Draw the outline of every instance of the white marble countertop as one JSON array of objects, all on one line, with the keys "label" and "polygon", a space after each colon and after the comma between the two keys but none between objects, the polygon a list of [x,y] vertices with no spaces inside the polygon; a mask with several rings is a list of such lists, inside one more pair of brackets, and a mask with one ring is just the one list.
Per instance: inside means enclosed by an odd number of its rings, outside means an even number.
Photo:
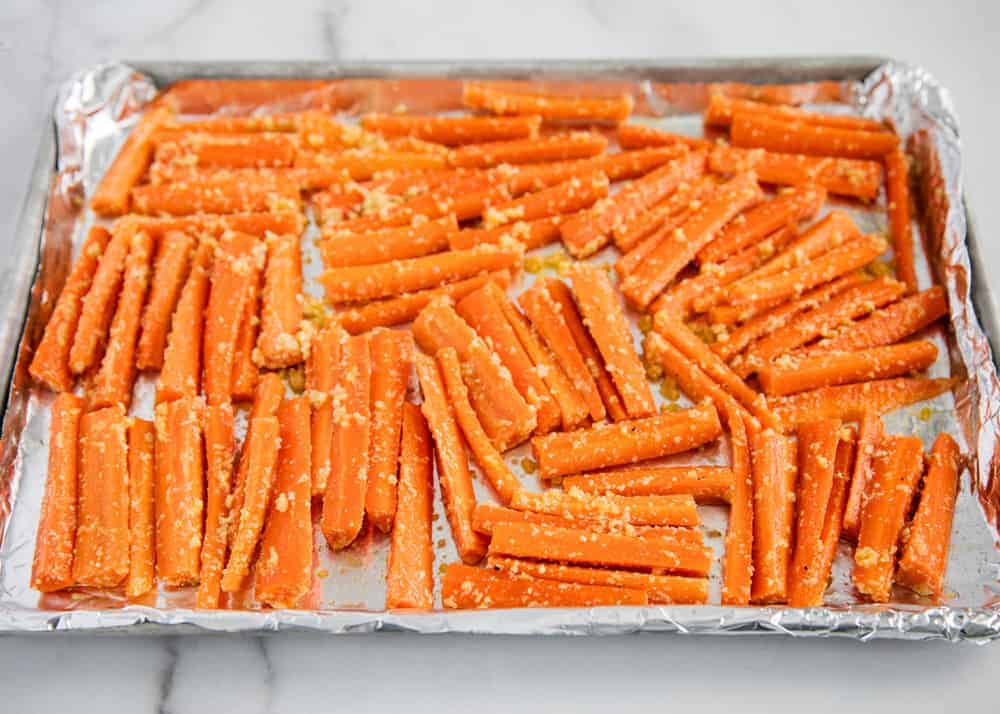
[{"label": "white marble countertop", "polygon": [[[143,638],[45,637],[0,639],[0,711],[9,712],[269,712],[381,711],[406,705],[412,712],[460,708],[483,712],[658,710],[670,705],[695,711],[891,711],[939,710],[944,702],[959,712],[996,700],[995,679],[1000,667],[1000,648],[881,642],[863,646],[847,641],[798,641],[785,638],[694,639],[675,637],[561,639],[378,635],[331,638],[285,634],[263,639],[235,637]],[[0,250],[10,240],[36,145],[56,84],[77,68],[110,59],[366,59],[662,57],[743,55],[876,54],[921,63],[951,89],[961,118],[967,159],[966,176],[990,268],[1000,268],[1000,244],[988,237],[1000,227],[1000,206],[990,193],[1000,159],[1000,98],[994,42],[1000,23],[1000,5],[982,2],[915,3],[851,0],[811,5],[799,2],[630,2],[510,0],[491,4],[462,1],[396,4],[371,0],[232,2],[189,0],[74,2],[67,0],[4,0],[0,5],[0,157]]]}]

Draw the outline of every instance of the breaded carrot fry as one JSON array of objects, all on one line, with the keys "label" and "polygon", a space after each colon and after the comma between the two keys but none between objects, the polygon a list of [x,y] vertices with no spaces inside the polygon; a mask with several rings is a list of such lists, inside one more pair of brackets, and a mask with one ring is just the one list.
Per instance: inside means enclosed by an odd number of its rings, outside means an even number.
[{"label": "breaded carrot fry", "polygon": [[868,486],[854,558],[853,583],[859,592],[876,602],[885,602],[889,600],[900,536],[924,467],[924,456],[921,440],[914,436],[889,435],[884,438],[875,452],[872,463],[872,480]]},{"label": "breaded carrot fry", "polygon": [[183,396],[192,398],[198,394],[201,374],[201,349],[205,308],[208,303],[210,284],[209,280],[214,258],[215,246],[207,241],[200,244],[192,260],[192,266],[179,298],[171,323],[171,328],[164,353],[164,361],[156,386],[156,403],[173,400]]},{"label": "breaded carrot fry", "polygon": [[909,184],[908,159],[901,149],[897,148],[885,155],[886,188],[887,206],[897,274],[902,281],[907,285],[909,292],[915,293],[919,289],[914,262],[914,237],[912,229]]},{"label": "breaded carrot fry", "polygon": [[645,590],[605,585],[594,585],[518,576],[498,571],[471,567],[460,563],[452,563],[445,571],[442,582],[442,604],[447,609],[483,609],[537,607],[581,607],[643,605],[649,603]]},{"label": "breaded carrot fry", "polygon": [[421,353],[415,353],[414,360],[423,396],[421,409],[430,429],[434,441],[442,498],[457,551],[462,561],[469,564],[475,564],[483,558],[487,549],[487,541],[483,536],[473,530],[472,523],[476,501],[463,440],[452,408],[449,404],[440,370],[435,360]]},{"label": "breaded carrot fry", "polygon": [[617,129],[618,142],[622,149],[636,150],[651,147],[656,147],[682,145],[694,148],[702,148],[709,147],[712,143],[704,139],[673,133],[642,124],[620,124]]},{"label": "breaded carrot fry", "polygon": [[274,608],[295,608],[310,587],[313,558],[313,528],[311,514],[311,477],[310,408],[308,397],[303,396],[283,401],[278,410],[279,433],[281,442],[271,502],[261,540],[260,551],[255,570],[255,597]]},{"label": "breaded carrot fry", "polygon": [[518,115],[539,116],[546,120],[577,120],[621,122],[627,119],[634,105],[634,99],[628,94],[612,97],[559,96],[510,92],[485,83],[463,82],[462,102],[467,108],[487,111],[499,115]]},{"label": "breaded carrot fry", "polygon": [[378,114],[369,114],[362,117],[361,125],[364,129],[386,136],[410,136],[449,146],[456,146],[466,144],[536,138],[542,119],[537,116],[491,117],[475,117],[471,116],[451,117]]},{"label": "breaded carrot fry", "polygon": [[936,439],[928,459],[928,466],[915,515],[910,525],[895,578],[897,582],[922,595],[937,597],[941,595],[951,535],[951,529],[959,481],[961,454],[958,444],[946,433],[940,433]]},{"label": "breaded carrot fry", "polygon": [[789,560],[794,522],[794,499],[797,476],[795,443],[770,429],[750,435],[754,503],[753,576],[751,591],[751,601],[763,604],[783,602],[787,599]]},{"label": "breaded carrot fry", "polygon": [[796,122],[813,125],[872,132],[883,132],[888,130],[880,121],[850,115],[821,113],[785,106],[770,104],[744,99],[728,97],[720,93],[713,93],[704,114],[704,121],[707,126],[727,127],[732,123],[734,115],[738,114],[771,118],[781,121]]},{"label": "breaded carrot fry", "polygon": [[298,184],[289,177],[271,175],[253,177],[246,175],[238,177],[224,176],[191,183],[185,182],[143,185],[132,189],[133,210],[139,214],[157,216],[185,216],[202,213],[226,214],[243,212],[282,211],[297,209],[300,201]]},{"label": "breaded carrot fry", "polygon": [[522,220],[531,221],[558,215],[574,213],[588,208],[608,195],[610,184],[607,176],[599,171],[572,178],[565,182],[488,208],[483,215],[483,225],[488,229]]},{"label": "breaded carrot fry", "polygon": [[716,410],[711,404],[702,404],[682,411],[613,424],[597,425],[588,429],[537,436],[531,440],[532,450],[542,478],[549,478],[656,458],[693,449],[718,437],[722,431]]},{"label": "breaded carrot fry", "polygon": [[329,232],[320,245],[324,266],[328,268],[335,268],[364,265],[370,265],[434,254],[448,249],[450,235],[458,231],[458,227],[453,215],[441,220],[428,222],[420,225],[385,229],[367,233],[351,233]]},{"label": "breaded carrot fry", "polygon": [[155,587],[155,533],[154,468],[155,428],[152,422],[134,418],[128,426],[129,502],[129,571],[126,583],[126,596],[131,599],[143,596]]},{"label": "breaded carrot fry", "polygon": [[152,158],[154,148],[152,138],[162,126],[170,120],[172,114],[165,106],[152,109],[143,115],[122,146],[111,165],[106,171],[91,200],[91,208],[102,217],[123,215],[129,211],[131,190],[140,181]]},{"label": "breaded carrot fry", "polygon": [[77,375],[82,374],[99,362],[114,313],[114,308],[123,279],[127,258],[135,231],[123,229],[114,232],[101,256],[89,288],[83,300],[69,353],[69,368],[71,373]]},{"label": "breaded carrot fry", "polygon": [[400,458],[400,433],[407,387],[412,366],[413,340],[409,332],[395,331],[382,328],[374,331],[369,336],[372,365],[371,388],[371,418],[372,422],[370,468],[365,501],[366,516],[383,533],[392,529],[397,506],[397,476]]},{"label": "breaded carrot fry", "polygon": [[215,609],[219,607],[221,580],[228,540],[228,515],[227,504],[232,486],[234,455],[233,408],[229,403],[206,407],[204,433],[206,460],[206,499],[204,535],[200,558],[199,582],[196,602],[198,608]]},{"label": "breaded carrot fry", "polygon": [[[690,182],[683,182],[666,198],[613,229],[614,244],[625,254],[632,253],[637,246],[646,245],[646,255],[666,235],[679,225],[699,207],[702,201],[716,190],[719,184],[717,177],[708,174]],[[634,269],[634,265],[627,270],[618,272],[623,275]],[[653,239],[654,234],[659,237]]]},{"label": "breaded carrot fry", "polygon": [[109,332],[108,343],[98,371],[91,386],[87,406],[92,410],[121,403],[127,409],[131,402],[132,392],[135,375],[135,347],[138,336],[143,306],[148,288],[153,242],[148,234],[140,232],[134,236],[125,267],[123,284]]},{"label": "breaded carrot fry", "polygon": [[588,132],[574,132],[542,138],[463,145],[453,150],[448,159],[452,166],[462,168],[489,168],[504,164],[526,164],[592,157],[603,153],[607,145],[607,141],[601,134]]},{"label": "breaded carrot fry", "polygon": [[624,496],[689,495],[699,503],[730,503],[735,477],[732,468],[715,466],[659,466],[653,467],[619,469],[567,477],[562,480],[562,487],[568,491],[575,489],[592,494],[612,494]]},{"label": "breaded carrot fry", "polygon": [[724,416],[730,433],[732,470],[731,474],[730,509],[725,538],[725,547],[723,559],[723,581],[721,602],[725,605],[750,605],[753,574],[754,511],[754,495],[748,430],[742,416],[736,412],[729,412]]},{"label": "breaded carrot fry", "polygon": [[79,435],[80,420],[84,410],[84,400],[71,393],[62,393],[52,402],[49,432],[48,470],[35,543],[31,577],[31,587],[42,592],[61,590],[73,584],[73,563],[77,526],[77,505],[80,440]]},{"label": "breaded carrot fry", "polygon": [[510,241],[516,241],[524,246],[526,252],[558,241],[560,237],[560,225],[566,217],[561,214],[547,218],[531,221],[521,221],[500,225],[492,229],[481,228],[465,229],[447,234],[448,243],[451,250],[467,250],[483,244],[502,245]]},{"label": "breaded carrot fry", "polygon": [[235,401],[249,401],[253,399],[260,373],[260,369],[254,361],[254,351],[258,341],[261,319],[261,296],[262,270],[255,270],[248,280],[248,293],[244,304],[239,326],[234,344],[233,369],[230,387],[231,398]]},{"label": "breaded carrot fry", "polygon": [[280,236],[270,235],[266,241],[268,255],[264,276],[261,310],[261,329],[257,344],[262,365],[272,369],[286,367],[299,363],[303,358],[303,347],[300,340],[303,317],[302,268],[298,237],[291,235]]},{"label": "breaded carrot fry", "polygon": [[435,301],[422,311],[413,324],[413,334],[418,346],[432,356],[446,347],[454,348],[462,365],[462,372],[469,389],[471,403],[493,445],[502,452],[522,442],[535,430],[537,419],[533,409],[518,392],[510,373],[490,346],[460,317],[452,306],[442,301]]},{"label": "breaded carrot fry", "polygon": [[779,152],[858,159],[875,159],[883,157],[898,147],[899,139],[894,133],[862,131],[804,123],[797,121],[788,122],[758,115],[738,114],[733,117],[730,129],[730,141],[735,147],[758,148]]},{"label": "breaded carrot fry", "polygon": [[206,134],[189,132],[180,136],[177,140],[161,143],[157,146],[155,154],[156,161],[166,163],[174,162],[198,167],[221,168],[251,168],[258,169],[292,166],[298,149],[296,138],[286,133],[259,132],[230,134]]},{"label": "breaded carrot fry", "polygon": [[952,388],[956,383],[956,379],[893,378],[817,389],[789,396],[769,400],[769,404],[785,430],[793,429],[800,424],[820,418],[839,418],[846,421],[858,420],[866,410],[884,414],[907,405],[930,399]]},{"label": "breaded carrot fry", "polygon": [[866,490],[871,479],[872,459],[884,435],[884,427],[880,414],[876,411],[865,411],[858,419],[859,425],[856,452],[843,520],[843,538],[856,542],[858,536],[864,504]]},{"label": "breaded carrot fry", "polygon": [[623,521],[631,525],[648,526],[676,526],[691,527],[701,524],[694,498],[688,494],[623,496],[618,494],[599,495],[569,488],[565,490],[551,489],[541,493],[521,489],[516,492],[510,502],[512,508],[571,518],[597,519],[610,518]]},{"label": "breaded carrot fry", "polygon": [[402,413],[399,477],[399,502],[396,511],[386,574],[386,609],[407,608],[428,609],[433,608],[434,562],[432,523],[433,499],[433,451],[431,437],[427,423],[417,405],[404,403]]},{"label": "breaded carrot fry", "polygon": [[139,338],[136,355],[136,367],[141,370],[162,368],[165,349],[171,318],[188,274],[192,252],[197,241],[192,234],[179,231],[170,231],[165,234],[159,243],[147,302],[142,315],[142,328]]},{"label": "breaded carrot fry", "polygon": [[793,607],[814,607],[822,604],[822,595],[829,573],[820,569],[824,545],[823,534],[827,519],[835,476],[835,466],[841,423],[834,418],[801,425],[797,431],[797,450],[799,475],[795,499],[797,518],[795,527],[794,546],[788,580],[788,602]]},{"label": "breaded carrot fry", "polygon": [[365,513],[365,500],[371,466],[371,401],[372,361],[368,336],[360,335],[347,338],[343,345],[337,371],[337,379],[332,396],[334,408],[334,430],[331,469],[323,502],[321,526],[329,547],[333,550],[340,550],[350,545],[360,533]]},{"label": "breaded carrot fry", "polygon": [[29,367],[29,373],[33,379],[55,392],[64,392],[72,389],[74,380],[70,367],[70,355],[78,322],[81,316],[84,301],[100,264],[102,255],[111,236],[104,227],[94,226],[89,231],[78,256],[60,293]]},{"label": "breaded carrot fry", "polygon": [[77,526],[72,563],[72,578],[75,585],[110,588],[123,584],[129,573],[129,508],[127,418],[121,404],[82,414],[79,423],[80,450],[77,515]]},{"label": "breaded carrot fry", "polygon": [[337,368],[343,343],[348,335],[337,322],[333,322],[314,336],[305,368],[307,389],[312,401],[311,432],[312,461],[311,467],[313,497],[324,495],[331,468],[334,423],[333,418],[334,410],[332,393],[336,383]]}]

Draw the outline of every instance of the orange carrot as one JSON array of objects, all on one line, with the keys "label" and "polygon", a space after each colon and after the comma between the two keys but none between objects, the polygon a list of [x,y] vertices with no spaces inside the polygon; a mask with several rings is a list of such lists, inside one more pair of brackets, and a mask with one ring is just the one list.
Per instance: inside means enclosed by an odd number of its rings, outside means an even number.
[{"label": "orange carrot", "polygon": [[483,223],[486,228],[491,228],[521,220],[536,220],[557,215],[574,213],[588,208],[608,195],[610,184],[607,176],[599,171],[574,177],[563,183],[488,208],[483,217]]},{"label": "orange carrot", "polygon": [[126,585],[126,595],[131,599],[143,596],[155,587],[155,543],[154,461],[155,429],[152,422],[134,418],[128,426],[129,502],[129,570]]},{"label": "orange carrot", "polygon": [[785,106],[781,106],[743,99],[728,97],[720,93],[715,93],[711,97],[704,113],[704,121],[707,126],[729,127],[735,115],[760,116],[788,122],[799,122],[812,125],[872,132],[888,131],[880,121],[850,115],[821,113]]},{"label": "orange carrot", "polygon": [[328,178],[326,185],[334,184],[338,181],[366,181],[383,172],[419,170],[441,170],[449,165],[448,156],[444,155],[410,151],[396,151],[390,147],[382,148],[365,148],[339,151],[330,153],[301,151],[296,156],[295,169],[311,169],[318,170]]},{"label": "orange carrot", "polygon": [[246,212],[293,210],[299,206],[299,188],[296,182],[288,177],[274,175],[233,177],[225,175],[194,183],[185,182],[143,185],[132,189],[133,210],[140,214],[157,216],[161,215],[184,216],[201,213],[213,213],[224,214]]},{"label": "orange carrot", "polygon": [[255,132],[292,132],[297,130],[304,116],[301,112],[274,114],[243,116],[221,116],[172,124],[167,131],[160,133],[181,132],[192,132],[216,134],[235,134]]},{"label": "orange carrot", "polygon": [[726,413],[726,422],[730,433],[732,470],[731,474],[730,509],[725,540],[723,564],[722,604],[747,606],[750,602],[753,574],[754,508],[754,497],[749,438],[747,428],[740,413]]},{"label": "orange carrot", "polygon": [[912,228],[909,188],[908,161],[906,155],[898,148],[885,155],[887,208],[897,271],[900,278],[907,286],[910,292],[916,292],[918,288],[914,259],[914,239]]},{"label": "orange carrot", "polygon": [[872,480],[868,486],[854,558],[853,582],[856,589],[877,603],[889,601],[899,541],[913,497],[923,471],[924,459],[922,443],[918,437],[892,435],[884,438],[874,455],[872,463]]},{"label": "orange carrot", "polygon": [[102,217],[122,215],[128,212],[130,205],[130,192],[143,176],[152,158],[153,152],[152,138],[162,126],[168,122],[172,115],[168,109],[162,107],[151,110],[143,115],[122,146],[111,165],[106,171],[91,200],[91,208]]},{"label": "orange carrot", "polygon": [[110,328],[108,343],[89,395],[88,406],[92,409],[121,404],[127,409],[131,401],[135,372],[134,353],[140,326],[140,320],[148,286],[153,242],[147,233],[138,233],[133,238],[126,264],[122,289]]},{"label": "orange carrot", "polygon": [[331,468],[323,503],[321,527],[331,550],[340,550],[350,545],[359,534],[364,520],[365,500],[371,463],[371,399],[372,361],[368,337],[363,335],[350,337],[344,342],[337,370],[337,381],[332,394],[334,409],[334,444]]},{"label": "orange carrot", "polygon": [[631,468],[598,472],[567,477],[562,480],[562,487],[568,491],[576,489],[591,494],[612,494],[624,496],[660,496],[689,495],[700,503],[730,503],[735,478],[733,469],[727,467],[709,466],[660,466],[658,467]]},{"label": "orange carrot", "polygon": [[558,476],[656,458],[693,449],[718,437],[722,431],[716,409],[708,404],[702,404],[682,411],[614,424],[597,425],[587,429],[533,437],[531,444],[541,477],[550,479]]},{"label": "orange carrot", "polygon": [[268,232],[279,234],[292,233],[299,235],[305,230],[305,216],[297,210],[285,210],[274,212],[259,212],[224,214],[201,214],[178,217],[153,217],[131,214],[115,221],[113,231],[128,227],[133,230],[143,230],[153,235],[155,239],[160,240],[169,232],[174,231],[186,232],[195,235],[209,235],[218,237],[229,231],[249,234],[262,239]]},{"label": "orange carrot", "polygon": [[311,438],[312,456],[311,471],[313,496],[325,495],[333,452],[334,412],[333,390],[336,385],[337,373],[341,350],[348,334],[335,321],[314,336],[306,365],[306,387],[313,402],[311,421]]},{"label": "orange carrot", "polygon": [[658,147],[643,149],[635,151],[624,151],[613,154],[606,154],[587,160],[594,164],[594,168],[605,173],[612,182],[622,181],[628,179],[637,179],[649,173],[655,169],[687,153],[686,147],[675,146],[673,147]]},{"label": "orange carrot", "polygon": [[298,148],[295,137],[285,133],[260,132],[225,134],[208,134],[189,132],[174,141],[160,143],[157,147],[155,157],[157,162],[174,162],[198,167],[233,168],[261,168],[287,167],[293,164]]},{"label": "orange carrot", "polygon": [[753,560],[753,574],[751,597],[752,602],[765,604],[786,601],[788,584],[789,556],[793,533],[794,517],[794,499],[797,476],[795,442],[769,429],[750,436],[754,503]]},{"label": "orange carrot", "polygon": [[858,159],[876,159],[884,156],[898,147],[899,139],[894,133],[881,131],[875,132],[820,125],[798,121],[789,121],[761,115],[737,113],[733,117],[730,128],[730,141],[735,147],[758,148],[779,152]]},{"label": "orange carrot", "polygon": [[444,219],[425,223],[417,226],[384,229],[370,233],[337,233],[335,225],[333,231],[325,232],[326,237],[320,245],[324,266],[330,268],[370,265],[434,254],[448,249],[450,236],[459,229],[453,215]]},{"label": "orange carrot", "polygon": [[464,145],[453,150],[449,157],[451,166],[463,168],[487,168],[505,164],[525,164],[591,157],[603,153],[607,145],[607,141],[601,134],[586,132],[573,132],[543,138]]},{"label": "orange carrot", "polygon": [[514,240],[522,245],[526,251],[542,247],[559,240],[561,224],[566,216],[558,215],[547,218],[531,221],[519,221],[490,228],[463,229],[447,235],[448,243],[451,250],[467,250],[483,244],[502,245]]},{"label": "orange carrot", "polygon": [[77,585],[96,587],[117,587],[127,578],[129,571],[129,477],[126,414],[121,404],[82,414],[79,423],[80,448],[77,517],[77,526],[72,564],[72,581]]},{"label": "orange carrot", "polygon": [[399,499],[392,536],[386,576],[386,609],[406,608],[429,609],[433,607],[433,543],[432,522],[433,500],[433,459],[431,438],[426,421],[416,405],[405,403],[402,410],[402,419],[399,474]]},{"label": "orange carrot", "polygon": [[64,392],[72,389],[74,380],[70,368],[70,353],[85,299],[100,264],[102,255],[110,238],[109,232],[101,226],[95,226],[90,229],[50,316],[29,368],[29,373],[33,379],[55,392]]},{"label": "orange carrot", "polygon": [[261,313],[261,329],[258,344],[261,365],[272,369],[286,367],[299,363],[303,358],[303,349],[299,336],[302,329],[303,310],[302,305],[302,269],[298,238],[292,235],[280,236],[271,235],[267,240],[267,262],[264,274]]},{"label": "orange carrot", "polygon": [[834,474],[834,479],[821,538],[822,546],[817,571],[821,576],[812,582],[819,593],[807,593],[814,600],[822,600],[822,594],[826,589],[842,530],[844,510],[855,458],[856,430],[852,427],[842,429],[836,455]]},{"label": "orange carrot", "polygon": [[[631,254],[637,246],[644,245],[646,254],[668,234],[687,219],[700,206],[702,201],[716,190],[719,184],[715,176],[702,176],[691,182],[683,182],[666,198],[613,229],[614,244],[624,253]],[[616,269],[622,276],[634,270],[635,264],[624,271]]]},{"label": "orange carrot", "polygon": [[196,602],[200,609],[218,609],[221,586],[221,580],[228,540],[227,505],[232,485],[234,449],[233,418],[233,408],[229,403],[206,408],[204,434],[206,458],[206,500],[204,536],[200,559],[199,583]]},{"label": "orange carrot", "polygon": [[171,317],[178,300],[188,273],[192,251],[197,241],[192,234],[178,231],[170,231],[160,240],[147,302],[142,315],[142,329],[137,346],[136,367],[141,370],[161,369]]},{"label": "orange carrot", "polygon": [[62,393],[52,402],[49,432],[48,470],[36,537],[31,577],[31,587],[42,592],[61,590],[73,584],[73,562],[77,525],[78,472],[80,443],[79,438],[80,419],[84,409],[84,400],[71,393]]},{"label": "orange carrot", "polygon": [[198,248],[192,260],[191,270],[179,297],[171,324],[171,328],[164,353],[164,362],[157,382],[156,403],[173,400],[182,397],[195,397],[199,390],[201,363],[201,350],[204,314],[209,294],[209,277],[214,257],[214,245],[205,241]]},{"label": "orange carrot", "polygon": [[571,518],[613,518],[633,525],[660,526],[680,526],[691,527],[701,524],[693,497],[687,494],[626,496],[616,495],[596,495],[568,488],[564,491],[553,489],[540,493],[532,492],[522,489],[516,492],[510,502],[512,508]]},{"label": "orange carrot", "polygon": [[649,147],[684,145],[693,148],[701,148],[710,146],[710,142],[704,139],[673,133],[642,124],[620,124],[617,129],[617,136],[619,144],[623,149],[641,149]]},{"label": "orange carrot", "polygon": [[789,430],[808,421],[823,418],[839,418],[846,421],[857,420],[866,410],[884,414],[907,405],[930,399],[952,388],[957,381],[953,379],[904,378],[893,378],[838,386],[821,388],[789,396],[769,400],[772,410],[781,422],[784,429]]},{"label": "orange carrot", "polygon": [[871,476],[872,459],[884,435],[884,426],[878,411],[866,411],[858,418],[859,426],[856,453],[843,519],[843,535],[847,540],[856,541],[859,533],[865,495]]},{"label": "orange carrot", "polygon": [[484,110],[494,114],[539,116],[546,120],[577,120],[621,122],[628,118],[634,105],[634,99],[628,94],[612,97],[562,96],[512,92],[486,84],[465,81],[463,85],[462,100],[464,105],[471,109]]},{"label": "orange carrot", "polygon": [[260,375],[260,369],[254,361],[254,351],[257,344],[261,320],[261,301],[260,297],[262,277],[261,270],[254,270],[248,281],[247,294],[234,344],[233,367],[230,386],[231,398],[235,401],[249,401],[253,399],[255,391]]},{"label": "orange carrot", "polygon": [[450,117],[374,114],[362,116],[361,125],[364,129],[386,136],[412,136],[428,141],[451,146],[475,143],[536,138],[541,121],[538,116],[508,117]]},{"label": "orange carrot", "polygon": [[427,421],[436,447],[437,469],[440,481],[442,498],[457,551],[463,562],[471,564],[479,562],[486,554],[487,542],[481,535],[473,530],[472,519],[476,501],[463,440],[455,420],[454,412],[448,401],[442,377],[438,365],[431,357],[418,353],[413,356],[423,396],[422,412]]},{"label": "orange carrot", "polygon": [[946,566],[959,479],[961,456],[959,447],[952,437],[942,432],[936,439],[928,459],[929,463],[917,508],[909,529],[899,562],[896,581],[922,595],[937,597],[941,594]]},{"label": "orange carrot", "polygon": [[445,571],[442,583],[442,604],[447,609],[482,609],[536,607],[589,607],[602,606],[645,605],[649,602],[645,590],[607,585],[594,585],[517,576],[496,571],[477,568],[453,562]]}]

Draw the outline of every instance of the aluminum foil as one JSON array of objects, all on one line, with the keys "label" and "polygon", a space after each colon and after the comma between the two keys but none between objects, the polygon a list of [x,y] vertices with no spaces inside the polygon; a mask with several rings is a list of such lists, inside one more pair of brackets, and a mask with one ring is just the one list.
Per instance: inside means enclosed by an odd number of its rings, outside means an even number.
[{"label": "aluminum foil", "polygon": [[[975,244],[963,202],[958,124],[947,92],[922,70],[907,65],[811,60],[627,65],[600,63],[515,66],[443,65],[330,67],[307,64],[238,67],[194,65],[152,65],[146,72],[121,64],[105,65],[77,74],[61,88],[54,110],[54,136],[45,139],[20,231],[15,281],[7,287],[0,330],[0,367],[11,371],[0,457],[0,632],[83,631],[115,632],[256,631],[300,630],[337,633],[389,630],[425,633],[564,634],[616,634],[642,631],[698,634],[779,633],[801,636],[845,635],[863,640],[878,637],[985,641],[1000,637],[1000,560],[997,520],[1000,509],[1000,458],[996,446],[1000,386],[987,335],[1000,339],[989,289],[974,262]],[[139,114],[165,81],[202,76],[339,77],[289,85],[277,100],[264,106],[252,90],[236,104],[223,105],[194,81],[176,95],[178,111],[189,114],[263,113],[317,107],[339,111],[347,120],[365,111],[388,111],[403,105],[413,112],[458,110],[460,76],[487,76],[544,86],[549,91],[631,92],[637,100],[637,120],[695,135],[701,132],[699,113],[713,84],[754,96],[750,81],[801,82],[784,91],[798,102],[890,120],[907,141],[919,181],[925,249],[917,254],[920,284],[944,283],[951,308],[951,326],[932,328],[926,336],[943,349],[930,374],[967,376],[955,393],[887,417],[888,430],[920,434],[928,446],[938,432],[948,430],[965,447],[969,465],[960,490],[943,602],[930,602],[898,589],[891,605],[859,604],[851,590],[849,548],[840,546],[825,608],[680,606],[416,612],[384,612],[384,578],[388,539],[368,529],[348,551],[331,554],[317,532],[314,586],[298,611],[259,608],[249,591],[238,596],[239,610],[197,611],[190,591],[160,591],[141,604],[127,603],[120,594],[84,591],[41,596],[28,585],[36,528],[46,471],[50,395],[29,383],[25,370],[77,247],[94,217],[82,206]],[[885,230],[884,197],[875,206],[836,202],[868,230]],[[435,556],[438,567],[457,558],[438,498],[435,515]],[[701,506],[706,541],[721,554],[726,509]],[[313,242],[318,230],[312,225],[304,238],[307,290],[320,295],[314,279],[321,269]],[[141,377],[132,413],[151,414],[152,382]],[[724,462],[729,449],[721,442],[698,451],[692,458],[705,463]],[[507,460],[529,486],[542,487],[521,465],[527,451],[522,447],[507,454]],[[712,574],[712,602],[719,602],[719,565]],[[478,496],[491,498],[482,478],[476,481]],[[593,258],[599,263],[614,259],[610,250]],[[527,275],[514,290],[523,289],[533,279]],[[30,293],[17,287],[33,278]]]}]

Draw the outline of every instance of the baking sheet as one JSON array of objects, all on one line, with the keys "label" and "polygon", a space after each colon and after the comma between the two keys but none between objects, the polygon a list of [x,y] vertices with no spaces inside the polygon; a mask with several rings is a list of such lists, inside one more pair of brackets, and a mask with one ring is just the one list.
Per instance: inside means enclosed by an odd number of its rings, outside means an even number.
[{"label": "baking sheet", "polygon": [[[665,631],[698,633],[781,632],[792,634],[989,640],[1000,635],[1000,560],[996,546],[1000,477],[995,449],[999,385],[988,341],[977,317],[997,336],[989,288],[974,272],[969,247],[974,245],[962,202],[961,153],[955,116],[946,92],[922,70],[893,62],[809,60],[657,63],[557,63],[545,65],[369,65],[330,67],[316,64],[258,65],[105,65],[79,73],[62,87],[54,110],[55,134],[43,147],[19,233],[15,280],[6,287],[0,344],[1,374],[11,374],[0,463],[0,631],[90,630],[161,631],[258,631],[304,629],[331,633],[396,629],[418,632],[468,632],[534,634],[578,634]],[[850,589],[848,549],[843,545],[835,566],[828,607],[809,609],[701,606],[412,613],[383,613],[386,538],[367,529],[356,545],[342,553],[330,554],[318,533],[315,587],[302,605],[311,610],[194,611],[191,592],[160,592],[144,606],[102,593],[78,592],[41,598],[28,584],[47,458],[48,395],[25,380],[26,363],[69,267],[72,251],[94,218],[81,208],[142,107],[153,98],[157,85],[204,76],[342,78],[291,86],[277,102],[262,107],[251,92],[237,105],[220,106],[196,84],[180,96],[184,113],[248,113],[322,107],[352,117],[367,111],[390,111],[404,104],[409,111],[447,111],[457,108],[461,77],[487,77],[525,82],[562,92],[585,83],[589,91],[634,94],[640,121],[686,133],[700,133],[700,117],[711,83],[796,82],[794,97],[834,111],[856,110],[868,116],[890,119],[910,142],[924,199],[928,258],[918,264],[923,287],[929,285],[932,273],[947,286],[953,325],[927,335],[945,348],[931,375],[969,374],[961,388],[932,402],[930,416],[919,407],[901,410],[886,420],[889,431],[916,431],[928,443],[939,430],[949,430],[973,456],[963,482],[956,515],[945,602],[937,606],[898,590],[899,601],[889,606],[857,605]],[[438,498],[435,527],[436,565],[453,561],[456,555]],[[720,553],[726,510],[701,506],[707,541]],[[885,215],[863,206],[837,202],[869,230],[885,230]],[[317,230],[312,226],[304,239],[307,278],[314,278],[321,266],[311,244]],[[135,413],[149,413],[153,390],[146,378],[138,384]],[[724,442],[698,452],[696,460],[722,463],[728,454]],[[530,487],[541,485],[520,467],[527,450],[523,446],[506,457]],[[712,577],[712,598],[718,601],[718,563]],[[610,250],[593,258],[600,263],[614,258]],[[751,88],[731,84],[728,89],[753,93]],[[490,498],[481,479],[476,491]]]}]

